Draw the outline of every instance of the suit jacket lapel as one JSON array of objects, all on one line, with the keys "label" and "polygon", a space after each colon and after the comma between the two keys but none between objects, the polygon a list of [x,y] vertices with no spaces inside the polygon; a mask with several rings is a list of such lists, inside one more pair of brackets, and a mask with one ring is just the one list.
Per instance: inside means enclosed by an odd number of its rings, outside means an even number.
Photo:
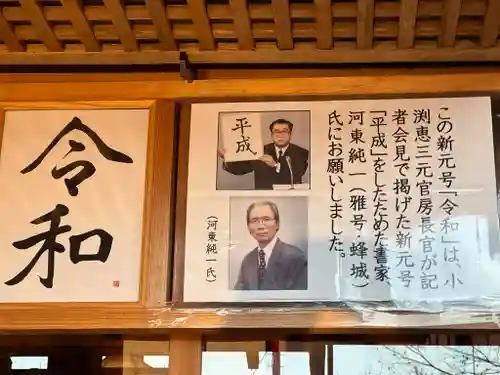
[{"label": "suit jacket lapel", "polygon": [[272,143],[264,146],[264,154],[269,155],[276,161],[278,160],[277,157],[276,151],[273,143]]}]

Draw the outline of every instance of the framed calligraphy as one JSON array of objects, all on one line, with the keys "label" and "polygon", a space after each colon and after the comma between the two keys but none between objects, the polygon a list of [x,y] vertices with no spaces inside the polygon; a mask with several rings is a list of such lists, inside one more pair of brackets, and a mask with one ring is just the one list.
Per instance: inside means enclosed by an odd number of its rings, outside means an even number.
[{"label": "framed calligraphy", "polygon": [[[1,262],[0,267],[0,315],[13,303],[63,303],[62,311],[73,308],[72,303],[90,304],[99,311],[112,311],[119,306],[123,314],[147,320],[147,308],[165,304],[168,296],[170,187],[173,170],[168,164],[173,152],[174,104],[163,101],[132,101],[128,102],[47,103],[31,106],[27,103],[4,107],[2,113],[0,161],[2,232],[0,239]],[[153,231],[151,227],[163,229]]]}]

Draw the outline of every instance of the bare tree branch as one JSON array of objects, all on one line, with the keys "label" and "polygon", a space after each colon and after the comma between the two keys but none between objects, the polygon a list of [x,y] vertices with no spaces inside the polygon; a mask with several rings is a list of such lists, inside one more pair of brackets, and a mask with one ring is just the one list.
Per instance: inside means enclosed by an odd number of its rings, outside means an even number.
[{"label": "bare tree branch", "polygon": [[394,375],[404,374],[427,375],[500,375],[500,347],[441,347],[433,349],[441,351],[438,359],[428,355],[422,347],[411,346],[405,347],[384,347],[385,351],[391,354],[394,360],[388,365],[382,366],[387,369],[389,374]]}]

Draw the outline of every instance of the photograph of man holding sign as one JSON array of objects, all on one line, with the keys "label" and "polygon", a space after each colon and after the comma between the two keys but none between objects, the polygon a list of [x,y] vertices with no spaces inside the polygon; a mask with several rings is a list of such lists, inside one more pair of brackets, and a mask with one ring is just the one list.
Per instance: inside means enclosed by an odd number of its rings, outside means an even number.
[{"label": "photograph of man holding sign", "polygon": [[[304,147],[292,142],[296,129],[299,128],[302,142],[307,148],[309,143],[309,113],[305,111],[289,111],[289,113],[278,113],[274,112],[262,113],[243,113],[231,114],[230,121],[227,117],[219,123],[219,132],[222,144],[219,150],[219,156],[222,161],[222,171],[235,176],[242,176],[253,174],[253,186],[249,186],[248,179],[240,184],[233,183],[232,190],[254,190],[293,189],[309,189],[309,184],[304,178],[309,166],[309,151]],[[218,190],[231,190],[220,179],[226,178],[218,171]],[[303,122],[297,126],[289,118],[297,117]],[[268,138],[271,142],[264,144],[264,137]],[[275,116],[286,114],[288,118]],[[274,114],[272,121],[266,120]],[[262,134],[265,127],[267,134]]]}]

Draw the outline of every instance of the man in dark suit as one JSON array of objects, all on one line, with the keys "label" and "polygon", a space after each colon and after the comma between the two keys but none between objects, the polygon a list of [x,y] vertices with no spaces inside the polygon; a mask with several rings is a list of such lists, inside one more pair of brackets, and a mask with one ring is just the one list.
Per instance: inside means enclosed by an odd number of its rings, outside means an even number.
[{"label": "man in dark suit", "polygon": [[238,279],[234,287],[235,290],[307,290],[307,260],[305,255],[299,248],[281,241],[277,236],[280,224],[278,208],[275,203],[268,201],[252,203],[247,210],[247,224],[250,234],[257,242],[257,246],[244,257],[240,269]]},{"label": "man in dark suit", "polygon": [[[230,162],[223,162],[223,169],[232,174],[237,175],[243,175],[254,172],[254,188],[257,190],[272,190],[274,185],[292,185],[291,178],[293,174],[293,184],[302,184],[302,178],[308,168],[309,151],[301,147],[291,143],[293,125],[290,121],[283,119],[277,119],[271,123],[269,127],[271,134],[272,142],[264,146],[264,154],[257,160]],[[224,159],[224,149],[219,151],[219,155]]]}]

